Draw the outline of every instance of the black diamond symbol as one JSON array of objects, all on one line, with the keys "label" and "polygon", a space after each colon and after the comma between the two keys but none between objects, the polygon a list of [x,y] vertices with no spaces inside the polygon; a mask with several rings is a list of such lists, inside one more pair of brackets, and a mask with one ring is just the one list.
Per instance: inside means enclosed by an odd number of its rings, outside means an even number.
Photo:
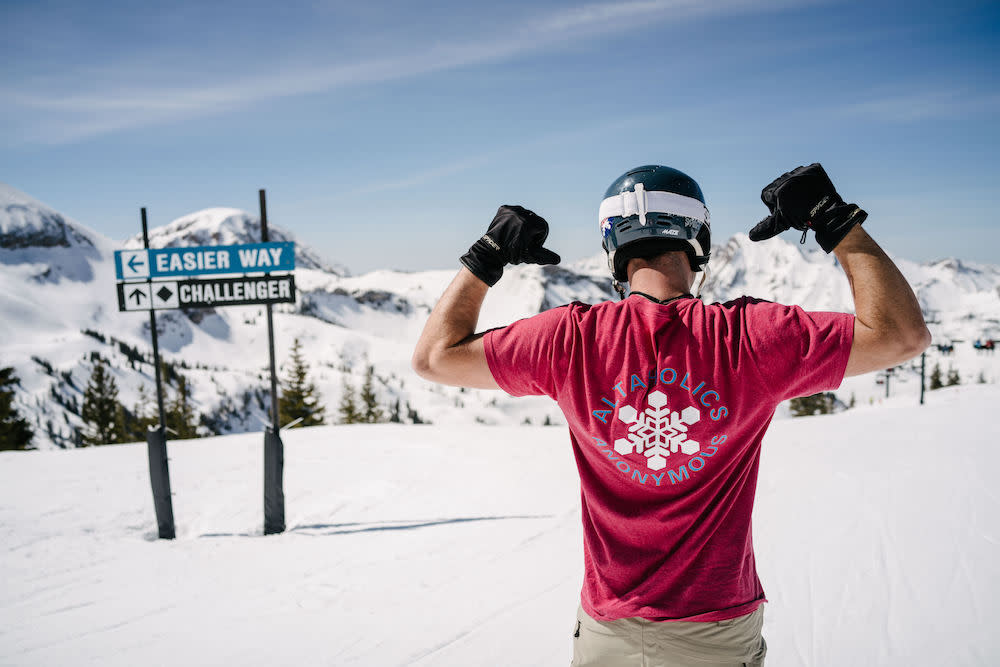
[{"label": "black diamond symbol", "polygon": [[174,293],[165,286],[159,290],[156,294],[160,299],[162,301],[166,302]]}]

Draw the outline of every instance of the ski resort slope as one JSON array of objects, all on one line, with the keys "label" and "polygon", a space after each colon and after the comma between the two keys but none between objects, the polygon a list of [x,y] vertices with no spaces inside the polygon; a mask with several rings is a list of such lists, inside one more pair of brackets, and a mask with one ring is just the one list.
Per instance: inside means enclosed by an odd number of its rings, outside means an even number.
[{"label": "ski resort slope", "polygon": [[[578,481],[563,427],[454,427],[385,425],[321,427],[286,432],[287,533],[262,537],[262,436],[247,434],[169,443],[178,540],[157,541],[144,445],[126,445],[80,450],[0,453],[0,665],[438,665],[564,665],[570,661],[574,612],[582,575]],[[930,392],[924,408],[906,397],[833,415],[775,421],[764,443],[754,527],[758,568],[770,601],[764,613],[769,665],[995,665],[1000,656],[1000,493],[995,482],[1000,466],[1000,428],[993,416],[1000,399],[997,385],[970,385]]]}]

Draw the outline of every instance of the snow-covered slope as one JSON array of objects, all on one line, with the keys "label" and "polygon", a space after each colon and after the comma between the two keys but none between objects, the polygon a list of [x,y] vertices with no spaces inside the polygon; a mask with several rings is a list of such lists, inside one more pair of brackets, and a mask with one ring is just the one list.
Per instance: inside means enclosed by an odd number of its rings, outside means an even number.
[{"label": "snow-covered slope", "polygon": [[[157,542],[144,445],[126,445],[61,452],[0,453],[0,665],[303,665],[525,667],[569,664],[582,569],[578,479],[564,428],[499,427],[387,426],[316,427],[285,434],[286,534],[261,537],[262,436],[258,433],[169,443],[178,540]],[[763,615],[769,667],[946,665],[950,667],[992,666],[1000,661],[1000,500],[993,477],[1000,466],[1000,425],[988,417],[1000,398],[998,386],[967,386],[934,392],[923,409],[904,399],[834,415],[775,422],[765,437],[754,517],[754,541],[759,572],[769,601]]]},{"label": "snow-covered slope", "polygon": [[[109,360],[125,407],[135,406],[141,387],[152,396],[153,386],[148,315],[117,312],[112,258],[114,248],[142,246],[138,235],[119,245],[8,186],[0,185],[0,365],[13,365],[22,381],[16,401],[37,429],[36,447],[71,446],[80,427],[79,406],[96,354]],[[455,273],[455,269],[409,273],[385,269],[354,277],[301,244],[296,244],[298,302],[274,308],[279,365],[285,364],[293,338],[301,339],[329,418],[333,418],[346,384],[357,389],[368,364],[376,369],[376,391],[383,406],[406,405],[423,420],[452,424],[562,423],[561,415],[549,399],[511,399],[498,392],[468,391],[436,386],[419,379],[408,366],[412,347],[433,304]],[[264,312],[261,307],[234,307],[209,310],[158,312],[161,351],[190,380],[196,411],[205,417],[202,432],[232,433],[260,429],[267,415],[267,348]],[[702,295],[708,300],[726,300],[747,294],[815,309],[851,311],[849,284],[831,256],[779,238],[758,245],[739,234],[713,250],[712,275]],[[997,358],[974,353],[972,340],[1000,337],[1000,268],[949,260],[923,266],[899,260],[931,321],[936,344],[957,343],[954,356],[931,355],[930,365],[955,366],[964,382],[1000,380]],[[614,298],[603,254],[555,267],[512,266],[486,299],[480,327],[495,327],[572,300],[593,302]],[[257,242],[260,238],[259,219],[239,210],[217,208],[196,212],[149,231],[152,248]],[[839,394],[842,402],[875,403],[885,392],[872,375],[849,380]],[[893,392],[915,394],[920,385],[911,367],[892,381]],[[272,223],[270,230],[272,240],[294,241],[293,235]]]}]

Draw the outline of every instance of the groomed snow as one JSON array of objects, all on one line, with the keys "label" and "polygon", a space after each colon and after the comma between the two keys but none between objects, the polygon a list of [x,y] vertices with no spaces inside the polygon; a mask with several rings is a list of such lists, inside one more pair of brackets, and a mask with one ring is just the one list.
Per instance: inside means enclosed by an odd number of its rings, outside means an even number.
[{"label": "groomed snow", "polygon": [[[0,453],[0,665],[456,665],[561,665],[570,662],[573,619],[582,573],[577,480],[564,428],[385,426],[317,427],[286,432],[287,533],[262,537],[262,436],[251,434],[169,443],[178,540],[157,541],[144,445],[125,445],[79,450]],[[764,613],[769,665],[994,665],[1000,655],[1000,496],[994,479],[1000,467],[1000,425],[991,417],[1000,398],[996,385],[972,385],[932,392],[922,408],[903,398],[830,416],[775,421],[765,441],[755,518],[755,541],[761,577],[770,600]]]}]

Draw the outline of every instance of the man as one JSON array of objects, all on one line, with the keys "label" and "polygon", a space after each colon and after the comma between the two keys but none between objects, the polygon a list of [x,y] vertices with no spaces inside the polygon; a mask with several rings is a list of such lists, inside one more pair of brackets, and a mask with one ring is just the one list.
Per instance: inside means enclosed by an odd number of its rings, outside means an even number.
[{"label": "man", "polygon": [[761,197],[771,214],[749,232],[752,240],[761,241],[790,228],[813,231],[822,249],[835,254],[850,281],[857,314],[812,312],[746,297],[708,306],[690,294],[696,276],[704,271],[711,248],[709,216],[700,187],[689,176],[669,167],[647,166],[629,171],[611,184],[600,207],[599,220],[614,281],[630,283],[631,294],[619,302],[573,303],[483,334],[474,333],[483,299],[507,263],[557,263],[560,257],[543,246],[548,230],[544,219],[518,206],[502,206],[487,232],[461,259],[463,267],[434,308],[414,352],[413,366],[421,376],[439,383],[508,391],[512,395],[546,394],[556,400],[566,416],[581,480],[586,575],[574,635],[575,666],[762,665],[767,646],[761,634],[764,594],[756,572],[751,537],[751,517],[762,437],[780,400],[837,388],[844,377],[892,367],[919,354],[931,342],[917,300],[897,268],[860,225],[868,215],[855,204],[845,204],[819,163],[785,173],[765,188]]}]

